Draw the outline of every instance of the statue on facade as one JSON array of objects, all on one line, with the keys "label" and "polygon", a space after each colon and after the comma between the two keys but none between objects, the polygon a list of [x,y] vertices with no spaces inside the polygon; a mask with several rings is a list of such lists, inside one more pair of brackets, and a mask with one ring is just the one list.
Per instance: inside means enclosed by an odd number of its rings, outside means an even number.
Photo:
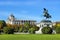
[{"label": "statue on facade", "polygon": [[49,14],[47,9],[45,7],[43,12],[44,14],[43,15],[46,19],[51,18],[51,15]]}]

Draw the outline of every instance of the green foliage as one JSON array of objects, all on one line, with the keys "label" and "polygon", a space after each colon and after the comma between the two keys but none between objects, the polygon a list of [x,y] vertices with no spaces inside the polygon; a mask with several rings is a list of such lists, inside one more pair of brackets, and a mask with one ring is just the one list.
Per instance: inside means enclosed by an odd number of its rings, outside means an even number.
[{"label": "green foliage", "polygon": [[35,34],[35,28],[30,28],[29,31],[30,34]]},{"label": "green foliage", "polygon": [[15,27],[14,30],[14,32],[18,32],[19,31],[19,27]]},{"label": "green foliage", "polygon": [[28,32],[32,34],[35,33],[36,30],[38,30],[37,26],[33,24],[33,25],[28,22],[27,21],[24,25],[23,32],[27,33]]},{"label": "green foliage", "polygon": [[20,27],[19,32],[23,32],[23,27]]},{"label": "green foliage", "polygon": [[0,29],[2,29],[5,25],[6,27],[6,22],[4,20],[0,20]]},{"label": "green foliage", "polygon": [[28,28],[26,27],[24,27],[23,30],[23,32],[27,33],[28,32]]},{"label": "green foliage", "polygon": [[32,25],[31,29],[32,28],[36,29],[34,30],[36,31],[40,30],[38,29],[40,28],[35,25]]},{"label": "green foliage", "polygon": [[60,27],[56,27],[55,29],[57,34],[60,34]]},{"label": "green foliage", "polygon": [[52,28],[48,27],[43,27],[42,29],[42,33],[45,34],[52,34]]},{"label": "green foliage", "polygon": [[0,35],[2,31],[0,28]]},{"label": "green foliage", "polygon": [[25,22],[24,24],[24,28],[25,27],[29,29],[31,26],[29,22]]},{"label": "green foliage", "polygon": [[0,35],[2,31],[3,33],[3,29],[6,25],[6,24],[4,20],[0,20]]},{"label": "green foliage", "polygon": [[28,32],[28,28],[26,27],[20,27],[19,30],[21,32],[27,33]]},{"label": "green foliage", "polygon": [[3,32],[6,34],[14,34],[14,29],[9,27],[4,27]]}]

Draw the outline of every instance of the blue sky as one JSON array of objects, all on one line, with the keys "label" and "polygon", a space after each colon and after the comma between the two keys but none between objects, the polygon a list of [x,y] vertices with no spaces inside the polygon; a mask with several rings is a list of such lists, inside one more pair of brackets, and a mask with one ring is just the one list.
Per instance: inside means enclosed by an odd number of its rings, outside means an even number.
[{"label": "blue sky", "polygon": [[35,20],[39,22],[40,21],[43,19],[45,18],[41,15],[43,15],[43,8],[49,9],[48,10],[49,14],[53,16],[52,17],[51,20],[54,21],[60,21],[60,0],[0,0],[0,20],[7,20],[8,16],[11,14],[13,14],[17,19],[26,20]]}]

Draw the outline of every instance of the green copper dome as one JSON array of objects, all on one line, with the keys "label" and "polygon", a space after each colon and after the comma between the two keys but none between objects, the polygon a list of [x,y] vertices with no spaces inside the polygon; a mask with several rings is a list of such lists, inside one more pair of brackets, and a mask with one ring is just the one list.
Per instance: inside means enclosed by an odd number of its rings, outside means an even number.
[{"label": "green copper dome", "polygon": [[48,22],[53,23],[49,20],[43,20],[40,22]]}]

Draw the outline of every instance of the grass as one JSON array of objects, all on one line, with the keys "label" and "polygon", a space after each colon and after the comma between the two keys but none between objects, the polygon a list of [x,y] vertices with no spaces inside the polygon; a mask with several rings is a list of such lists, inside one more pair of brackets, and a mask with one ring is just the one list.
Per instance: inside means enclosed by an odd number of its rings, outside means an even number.
[{"label": "grass", "polygon": [[4,35],[0,35],[0,40],[60,40],[60,34],[52,35],[48,35],[46,34],[47,35],[42,34],[44,35],[38,34],[8,34],[10,35],[6,34],[2,34]]}]

